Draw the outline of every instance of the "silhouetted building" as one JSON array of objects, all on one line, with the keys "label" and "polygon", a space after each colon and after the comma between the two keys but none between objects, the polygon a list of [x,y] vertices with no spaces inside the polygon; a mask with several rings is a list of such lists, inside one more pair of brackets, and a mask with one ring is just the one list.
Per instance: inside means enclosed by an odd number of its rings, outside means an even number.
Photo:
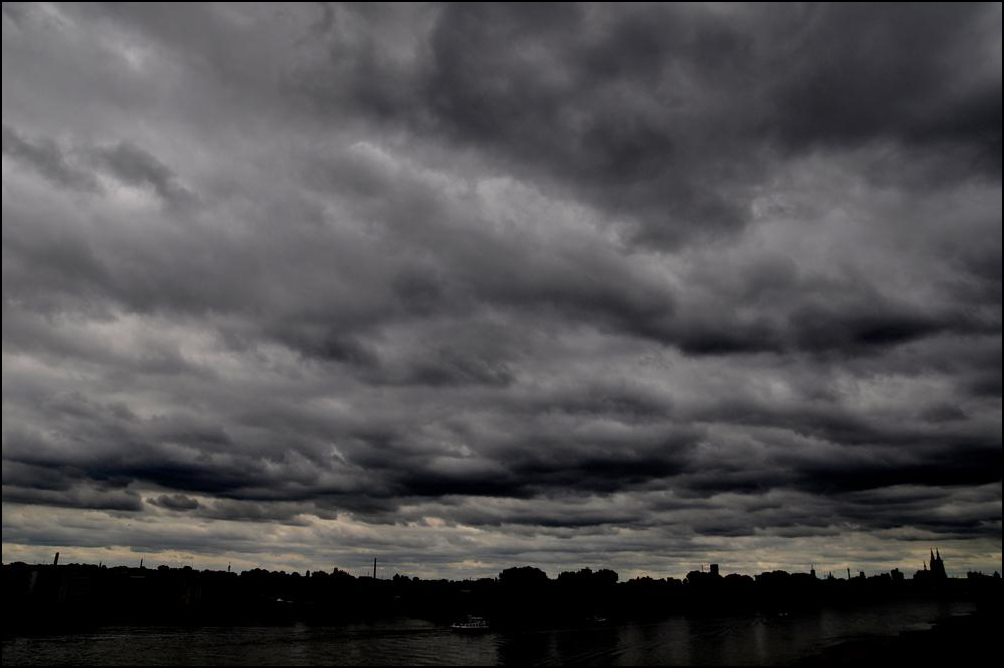
[{"label": "silhouetted building", "polygon": [[710,565],[710,572],[711,576],[715,577],[719,577],[719,565],[715,563],[711,564]]},{"label": "silhouetted building", "polygon": [[930,568],[931,578],[937,580],[941,580],[948,579],[943,560],[940,556],[940,551],[931,551],[930,564]]},{"label": "silhouetted building", "polygon": [[938,550],[931,550],[929,564],[924,562],[923,570],[917,571],[914,576],[914,580],[927,581],[940,581],[949,579],[942,559]]}]

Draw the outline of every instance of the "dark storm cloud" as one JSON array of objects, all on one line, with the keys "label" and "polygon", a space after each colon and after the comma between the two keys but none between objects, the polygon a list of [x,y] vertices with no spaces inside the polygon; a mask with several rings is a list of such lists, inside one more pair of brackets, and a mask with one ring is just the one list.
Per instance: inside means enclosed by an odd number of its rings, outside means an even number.
[{"label": "dark storm cloud", "polygon": [[3,129],[3,152],[21,163],[34,169],[57,185],[70,188],[93,191],[99,187],[93,174],[83,168],[72,166],[61,148],[52,139],[44,139],[33,142],[20,136],[5,125]]},{"label": "dark storm cloud", "polygon": [[865,7],[846,5],[828,6],[809,20],[815,24],[798,50],[809,58],[793,59],[794,67],[790,77],[777,87],[778,110],[782,117],[772,125],[788,143],[842,143],[887,135],[912,143],[959,142],[972,145],[975,157],[985,157],[999,172],[1001,132],[999,88],[988,77],[959,82],[963,66],[978,67],[987,54],[982,41],[972,42],[1001,21],[999,13],[979,4],[950,5],[936,4],[906,8],[891,3]]},{"label": "dark storm cloud", "polygon": [[897,564],[934,536],[976,554],[999,554],[1001,442],[1000,6],[996,5],[455,5],[274,6],[4,5],[3,482],[5,552],[40,545],[130,545],[145,552],[238,553],[283,564],[374,555],[480,574],[512,560],[672,569],[714,553],[755,565],[742,549],[753,545],[796,562],[830,559],[837,543],[865,559]]},{"label": "dark storm cloud", "polygon": [[[19,136],[14,130],[5,126],[3,130],[3,151],[13,158],[34,169],[57,185],[73,189],[95,192],[101,189],[93,170],[94,166],[127,184],[150,186],[168,205],[177,206],[193,202],[193,195],[178,184],[174,174],[153,156],[139,148],[126,142],[107,147],[76,147],[71,151],[65,151],[52,139],[40,139],[33,142]],[[66,156],[71,152],[76,153],[74,165]]]},{"label": "dark storm cloud", "polygon": [[173,206],[183,205],[192,201],[193,197],[186,189],[179,185],[173,172],[147,152],[127,142],[122,142],[115,146],[94,150],[94,160],[122,182],[134,185],[145,185],[151,187],[164,202]]},{"label": "dark storm cloud", "polygon": [[[403,63],[384,54],[383,30],[373,29],[347,53],[341,30],[382,20],[391,25],[410,19],[399,12],[359,13],[341,6],[328,23],[334,69],[325,68],[304,78],[304,88],[322,108],[344,104],[347,84],[351,102],[376,115],[491,152],[502,168],[524,171],[533,178],[550,181],[641,225],[635,241],[659,245],[678,243],[694,234],[713,235],[737,230],[747,223],[756,185],[769,171],[776,151],[799,152],[885,140],[942,151],[958,146],[968,164],[945,163],[953,169],[1000,171],[1000,89],[992,65],[997,9],[976,4],[915,7],[832,5],[773,7],[597,6],[518,4],[452,5],[442,8],[418,57]],[[346,81],[331,76],[350,68]]]},{"label": "dark storm cloud", "polygon": [[125,490],[109,490],[85,486],[80,486],[66,490],[58,490],[31,488],[3,485],[3,501],[9,503],[116,511],[140,511],[142,507],[142,500],[136,493]]},{"label": "dark storm cloud", "polygon": [[181,494],[174,494],[168,495],[164,494],[154,498],[150,498],[146,499],[147,503],[163,507],[169,510],[180,511],[187,511],[194,510],[201,507],[201,504],[194,498]]}]

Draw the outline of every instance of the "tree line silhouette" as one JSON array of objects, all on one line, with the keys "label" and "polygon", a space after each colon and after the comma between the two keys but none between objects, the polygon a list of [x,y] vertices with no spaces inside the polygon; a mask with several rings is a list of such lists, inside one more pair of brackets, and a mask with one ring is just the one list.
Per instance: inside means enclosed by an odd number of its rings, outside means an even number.
[{"label": "tree line silhouette", "polygon": [[969,573],[966,578],[932,578],[921,573],[908,580],[897,572],[843,578],[817,577],[815,573],[766,572],[754,577],[737,574],[721,576],[714,564],[710,571],[694,570],[683,579],[642,577],[622,582],[613,569],[566,571],[554,579],[533,566],[506,568],[497,577],[468,580],[426,580],[397,574],[390,578],[356,577],[339,569],[292,572],[251,569],[240,573],[161,566],[153,568],[75,564],[32,565],[18,562],[2,566],[4,592],[16,627],[24,629],[121,623],[132,625],[157,624],[228,624],[335,623],[391,616],[419,617],[446,622],[468,614],[491,618],[493,627],[553,624],[597,624],[677,613],[704,614],[764,613],[773,614],[826,605],[848,606],[894,600],[933,599],[973,600],[998,611],[1001,583],[1000,574]]}]

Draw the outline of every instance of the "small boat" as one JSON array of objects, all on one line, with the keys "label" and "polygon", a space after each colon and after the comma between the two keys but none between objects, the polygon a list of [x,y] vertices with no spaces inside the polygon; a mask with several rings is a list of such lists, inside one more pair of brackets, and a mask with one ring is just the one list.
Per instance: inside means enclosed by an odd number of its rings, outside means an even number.
[{"label": "small boat", "polygon": [[488,621],[482,617],[474,616],[468,616],[466,620],[456,622],[451,625],[451,629],[462,631],[481,631],[489,629]]}]

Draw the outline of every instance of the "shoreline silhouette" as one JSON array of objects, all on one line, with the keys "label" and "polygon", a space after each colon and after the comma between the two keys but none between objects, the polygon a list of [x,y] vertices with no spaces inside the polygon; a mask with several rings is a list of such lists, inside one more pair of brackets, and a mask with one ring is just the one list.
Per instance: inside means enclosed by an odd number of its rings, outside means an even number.
[{"label": "shoreline silhouette", "polygon": [[423,618],[449,624],[472,615],[485,619],[494,628],[542,627],[557,623],[585,626],[652,618],[679,613],[702,615],[743,614],[781,615],[822,606],[848,607],[894,601],[971,601],[999,616],[1000,574],[968,573],[966,578],[948,578],[939,554],[931,571],[926,566],[909,579],[897,570],[868,576],[862,572],[849,578],[819,577],[814,573],[765,572],[758,575],[720,574],[717,566],[688,573],[683,579],[642,577],[624,581],[611,569],[566,571],[553,578],[534,566],[506,568],[497,577],[471,580],[425,580],[397,574],[390,578],[356,577],[338,569],[292,572],[251,569],[242,573],[161,566],[155,568],[74,564],[31,565],[21,562],[2,565],[5,595],[17,613],[8,631],[31,631],[122,623],[134,625],[176,624],[181,625],[320,623],[342,623],[388,616]]}]

